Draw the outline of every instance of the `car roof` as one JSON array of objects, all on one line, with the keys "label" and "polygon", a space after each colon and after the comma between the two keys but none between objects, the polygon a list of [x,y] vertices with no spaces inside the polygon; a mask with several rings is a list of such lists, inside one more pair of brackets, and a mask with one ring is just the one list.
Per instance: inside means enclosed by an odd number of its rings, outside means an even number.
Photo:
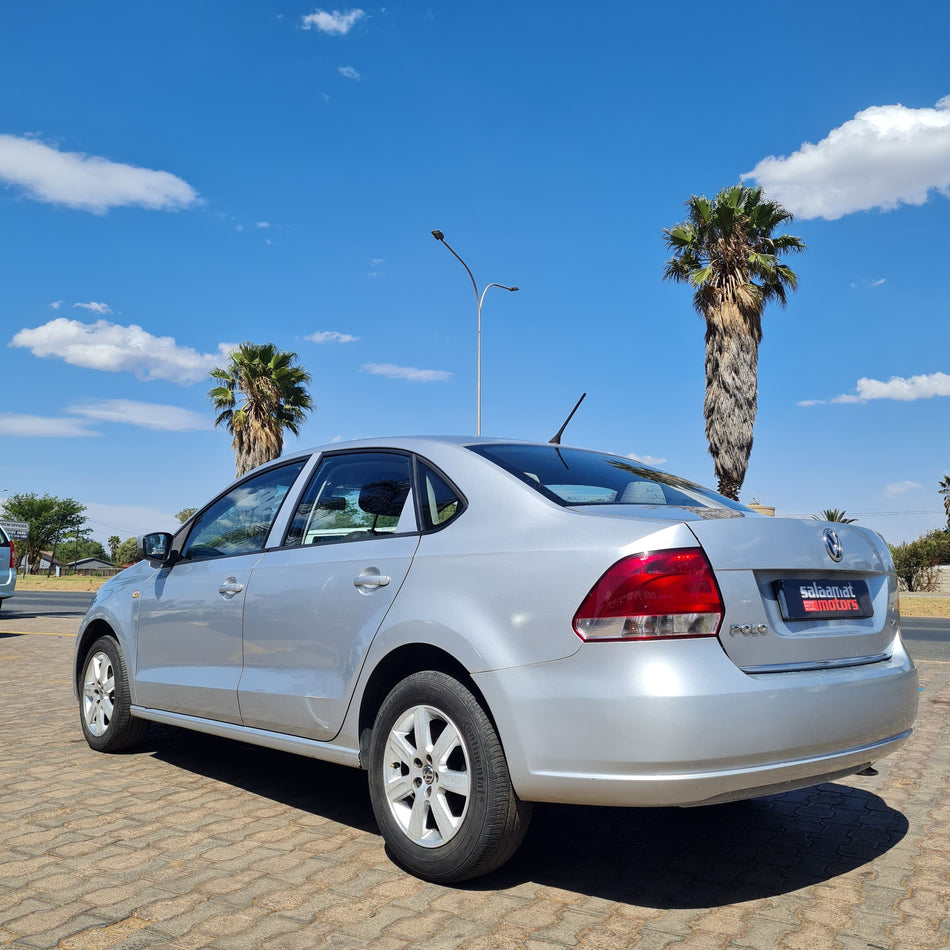
[{"label": "car roof", "polygon": [[[425,452],[426,448],[438,445],[465,447],[480,445],[506,444],[544,447],[554,443],[530,440],[481,436],[441,435],[418,435],[408,436],[376,437],[372,438],[337,442],[310,447],[282,456],[282,461],[312,454],[316,452],[332,452],[349,449],[366,448],[396,448],[416,452]],[[570,448],[591,451],[579,446],[559,445],[558,448]]]}]

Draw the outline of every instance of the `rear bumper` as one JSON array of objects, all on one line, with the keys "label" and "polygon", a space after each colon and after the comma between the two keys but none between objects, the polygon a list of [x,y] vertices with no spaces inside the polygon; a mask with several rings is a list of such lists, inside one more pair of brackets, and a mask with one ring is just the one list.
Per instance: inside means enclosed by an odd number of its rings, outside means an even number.
[{"label": "rear bumper", "polygon": [[586,644],[572,657],[547,664],[478,674],[474,677],[496,719],[517,793],[523,800],[603,805],[638,806],[693,805],[755,797],[835,779],[854,772],[898,749],[910,734],[918,707],[917,671],[897,636],[889,659],[878,663],[835,670],[747,675],[729,660],[716,640]]}]

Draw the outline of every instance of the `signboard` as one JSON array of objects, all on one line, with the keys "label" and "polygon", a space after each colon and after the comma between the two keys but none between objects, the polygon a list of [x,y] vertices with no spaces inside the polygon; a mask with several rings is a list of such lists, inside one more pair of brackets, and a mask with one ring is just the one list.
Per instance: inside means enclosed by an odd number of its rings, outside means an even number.
[{"label": "signboard", "polygon": [[847,618],[867,618],[873,616],[873,607],[866,582],[862,580],[845,581],[832,579],[780,580],[774,583],[783,618],[787,620],[809,620]]},{"label": "signboard", "polygon": [[0,524],[8,535],[15,540],[26,540],[29,536],[29,524],[25,522],[11,521],[0,519]]}]

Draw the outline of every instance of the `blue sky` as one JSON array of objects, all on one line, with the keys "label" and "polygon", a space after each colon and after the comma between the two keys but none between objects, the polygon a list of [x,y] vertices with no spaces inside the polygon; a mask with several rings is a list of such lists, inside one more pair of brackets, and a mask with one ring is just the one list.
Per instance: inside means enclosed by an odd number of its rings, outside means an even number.
[{"label": "blue sky", "polygon": [[759,365],[759,416],[742,500],[774,505],[782,515],[842,507],[895,543],[945,523],[936,482],[950,470],[950,355],[945,240],[950,213],[950,7],[942,3],[869,3],[741,5],[536,2],[322,7],[285,1],[50,2],[6,6],[0,31],[0,381],[0,493],[45,492],[82,501],[98,539],[172,527],[174,511],[203,503],[234,476],[229,436],[211,427],[207,370],[224,362],[229,343],[270,341],[297,353],[310,373],[317,410],[287,448],[386,434],[475,432],[475,294],[462,266],[429,233],[437,227],[472,269],[480,288],[491,282],[518,285],[518,294],[489,289],[483,309],[483,434],[545,440],[553,434],[582,391],[589,393],[564,442],[633,455],[710,486],[716,484],[703,433],[703,326],[684,287],[663,283],[663,228],[682,220],[688,195],[714,193],[744,177],[790,208],[809,251],[791,261],[801,282],[786,310],[767,309]]}]

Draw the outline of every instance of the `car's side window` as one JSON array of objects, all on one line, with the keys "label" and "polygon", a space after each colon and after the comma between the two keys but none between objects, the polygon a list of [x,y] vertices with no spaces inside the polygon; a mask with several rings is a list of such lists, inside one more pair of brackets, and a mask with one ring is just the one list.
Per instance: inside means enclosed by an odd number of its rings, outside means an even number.
[{"label": "car's side window", "polygon": [[196,517],[180,557],[195,559],[251,553],[263,550],[267,536],[283,500],[305,464],[305,459],[268,470],[241,483],[214,502]]},{"label": "car's side window", "polygon": [[441,476],[421,460],[418,467],[420,482],[420,504],[424,529],[431,530],[443,526],[460,514],[464,506],[460,493]]},{"label": "car's side window", "polygon": [[363,539],[417,531],[410,498],[411,480],[410,458],[404,455],[386,452],[348,452],[329,456],[322,460],[302,496],[287,534],[285,545],[312,545]]}]

